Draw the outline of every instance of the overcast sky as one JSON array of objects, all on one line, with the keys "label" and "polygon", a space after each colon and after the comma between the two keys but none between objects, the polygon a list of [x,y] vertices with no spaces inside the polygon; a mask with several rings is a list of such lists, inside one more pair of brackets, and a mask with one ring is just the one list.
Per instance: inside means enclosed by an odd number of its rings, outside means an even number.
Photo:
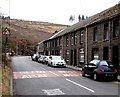
[{"label": "overcast sky", "polygon": [[91,16],[100,12],[108,8],[113,6],[119,2],[120,0],[0,0],[0,11],[6,15],[10,15],[11,18],[27,20],[36,21],[40,21],[56,23],[61,24],[72,24],[69,21],[70,14],[71,15],[75,15],[75,21],[74,23],[78,21],[78,15],[81,14],[79,15]]}]

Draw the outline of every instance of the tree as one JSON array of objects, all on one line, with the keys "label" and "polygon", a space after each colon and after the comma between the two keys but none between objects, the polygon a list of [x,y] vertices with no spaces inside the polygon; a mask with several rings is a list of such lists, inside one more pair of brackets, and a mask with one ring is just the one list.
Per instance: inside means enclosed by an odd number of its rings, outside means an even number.
[{"label": "tree", "polygon": [[73,22],[75,20],[75,16],[73,15],[71,15],[69,19],[69,21]]},{"label": "tree", "polygon": [[88,17],[89,16],[86,16],[86,20]]},{"label": "tree", "polygon": [[85,19],[83,14],[82,16],[82,20],[84,20]]},{"label": "tree", "polygon": [[80,23],[81,20],[81,16],[79,14],[78,19]]}]

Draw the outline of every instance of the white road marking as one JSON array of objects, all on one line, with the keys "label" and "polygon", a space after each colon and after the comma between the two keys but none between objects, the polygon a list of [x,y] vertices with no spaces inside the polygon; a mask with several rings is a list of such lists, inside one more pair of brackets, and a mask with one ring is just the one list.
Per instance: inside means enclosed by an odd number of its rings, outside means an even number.
[{"label": "white road marking", "polygon": [[33,71],[36,73],[46,73],[46,71]]},{"label": "white road marking", "polygon": [[59,89],[49,89],[45,90],[41,90],[45,92],[43,93],[46,93],[48,95],[64,95],[66,93],[64,93]]},{"label": "white road marking", "polygon": [[61,74],[66,77],[73,76],[80,76],[76,74]]},{"label": "white road marking", "polygon": [[47,75],[43,74],[38,74],[36,75],[22,75],[21,79],[22,77],[22,79],[33,78],[38,78],[43,77],[47,77]]},{"label": "white road marking", "polygon": [[94,93],[95,91],[86,87],[75,82],[69,79],[65,79],[68,81],[72,83],[85,89],[89,91]]},{"label": "white road marking", "polygon": [[59,76],[59,75],[51,71],[48,71],[51,73],[57,76]]},{"label": "white road marking", "polygon": [[23,75],[22,78],[23,79],[27,78],[31,78],[31,75]]},{"label": "white road marking", "polygon": [[57,71],[60,73],[66,73],[66,71]]},{"label": "white road marking", "polygon": [[34,78],[47,77],[66,77],[75,76],[79,76],[81,75],[75,72],[69,71],[48,71],[44,70],[42,71],[23,71],[17,72],[13,72],[14,74],[14,79],[18,79],[23,78],[21,79],[30,78]]}]

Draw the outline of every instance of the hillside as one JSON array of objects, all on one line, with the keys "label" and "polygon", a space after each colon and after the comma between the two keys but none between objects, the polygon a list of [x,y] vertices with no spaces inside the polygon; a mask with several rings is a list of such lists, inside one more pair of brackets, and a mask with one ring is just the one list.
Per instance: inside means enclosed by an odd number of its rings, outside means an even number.
[{"label": "hillside", "polygon": [[29,50],[33,49],[35,45],[39,42],[48,38],[53,35],[54,32],[57,31],[58,31],[66,27],[67,27],[67,25],[53,24],[54,23],[42,22],[32,21],[28,21],[13,19],[0,19],[0,21],[2,24],[2,28],[3,28],[7,27],[10,31],[11,34],[10,35],[8,44],[10,48],[16,52],[21,54],[21,53],[23,54],[30,51],[26,51],[26,49],[28,50],[29,48]]}]

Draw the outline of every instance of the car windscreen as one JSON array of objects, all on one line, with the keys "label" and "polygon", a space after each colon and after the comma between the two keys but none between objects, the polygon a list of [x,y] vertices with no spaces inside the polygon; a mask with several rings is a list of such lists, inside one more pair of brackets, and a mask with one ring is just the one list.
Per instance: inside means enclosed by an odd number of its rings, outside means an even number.
[{"label": "car windscreen", "polygon": [[54,60],[61,60],[63,59],[59,56],[56,56],[51,58]]},{"label": "car windscreen", "polygon": [[112,62],[106,61],[101,61],[99,65],[100,66],[108,66],[113,67],[113,66]]}]

